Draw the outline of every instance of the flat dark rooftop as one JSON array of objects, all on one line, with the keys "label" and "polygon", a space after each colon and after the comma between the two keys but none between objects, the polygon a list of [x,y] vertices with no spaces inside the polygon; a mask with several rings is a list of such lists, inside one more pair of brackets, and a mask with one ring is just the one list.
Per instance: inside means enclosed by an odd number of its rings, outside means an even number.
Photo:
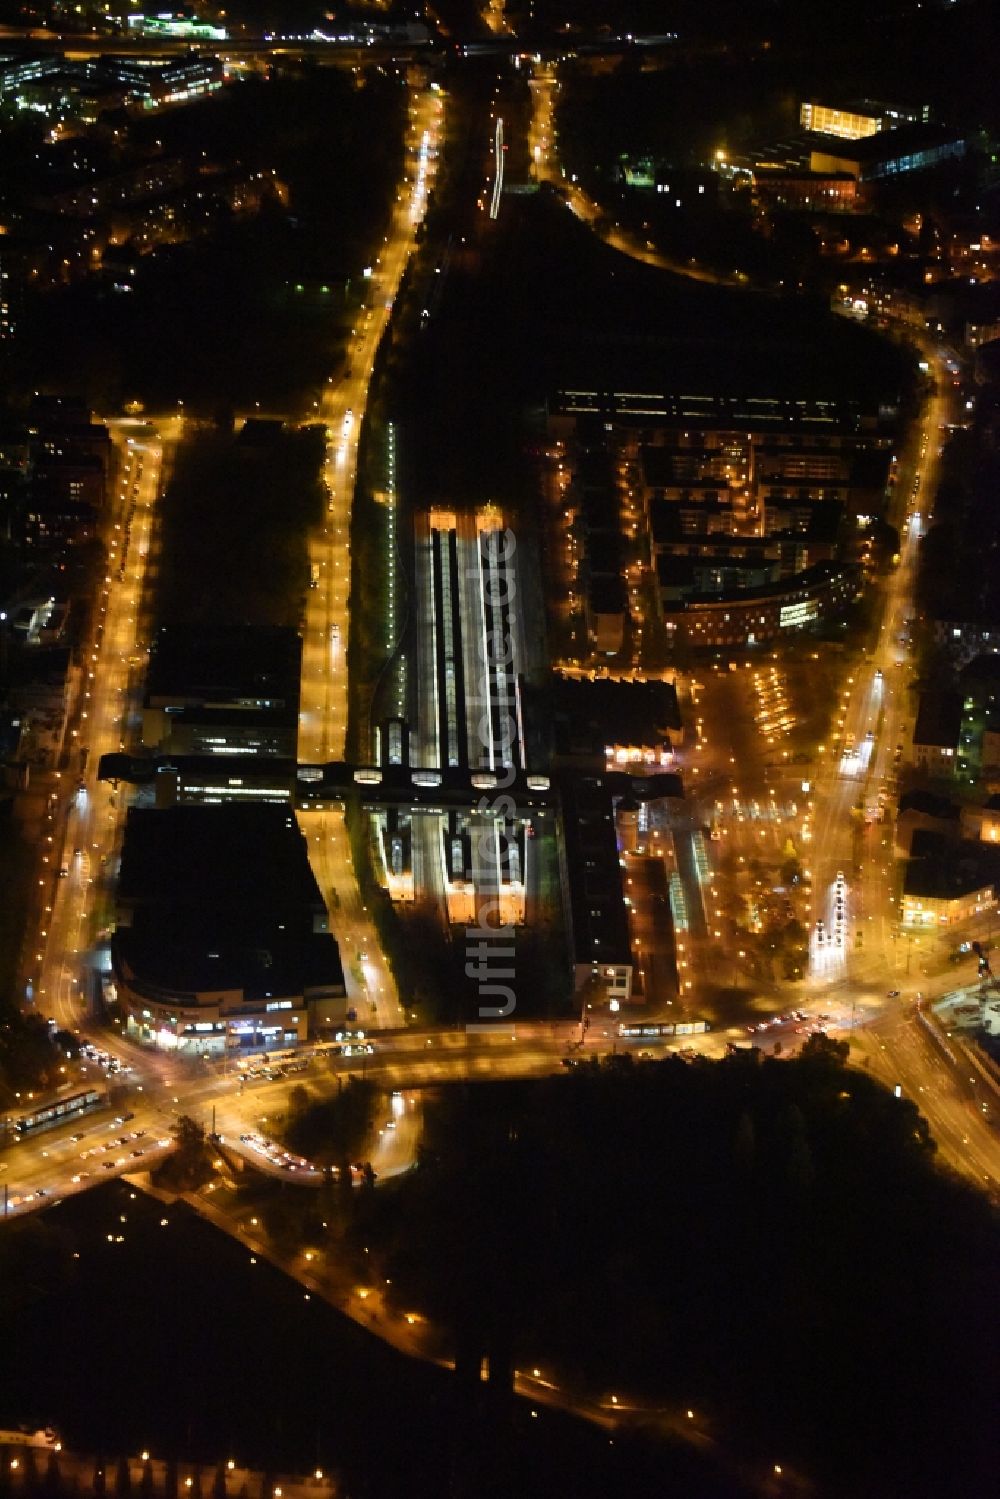
[{"label": "flat dark rooftop", "polygon": [[919,829],[914,833],[910,858],[906,864],[904,876],[904,894],[919,898],[955,899],[996,883],[1000,877],[1000,851],[982,842],[969,840],[957,841],[928,829]]},{"label": "flat dark rooftop", "polygon": [[916,722],[913,733],[913,744],[921,746],[948,748],[957,748],[962,722],[963,701],[960,695],[953,692],[926,692],[921,694]]},{"label": "flat dark rooftop", "polygon": [[659,749],[669,742],[670,731],[679,731],[681,724],[675,690],[672,684],[656,681],[644,682],[609,679],[593,680],[555,677],[543,687],[537,688],[529,698],[534,714],[551,718],[554,749],[557,754],[568,759],[585,759],[588,763],[603,764],[608,745],[625,745]]},{"label": "flat dark rooftop", "polygon": [[587,489],[580,494],[580,506],[583,524],[588,536],[601,533],[619,533],[621,525],[621,505],[617,490],[612,487],[601,489]]},{"label": "flat dark rooftop", "polygon": [[616,470],[614,457],[607,448],[586,446],[579,449],[574,455],[572,461],[573,482],[583,487],[613,487],[616,482]]},{"label": "flat dark rooftop", "polygon": [[596,614],[623,614],[627,606],[627,594],[624,582],[620,575],[600,574],[590,579],[587,588],[587,599],[590,610]]},{"label": "flat dark rooftop", "polygon": [[935,818],[959,821],[959,808],[947,798],[921,788],[916,788],[906,792],[899,798],[898,807],[899,814],[910,811]]},{"label": "flat dark rooftop", "polygon": [[270,446],[276,443],[285,432],[284,420],[264,418],[249,418],[244,421],[236,440],[243,446]]},{"label": "flat dark rooftop", "polygon": [[147,675],[146,702],[167,699],[218,707],[242,701],[247,706],[267,703],[276,710],[285,709],[297,715],[301,661],[301,639],[294,629],[257,626],[229,626],[219,627],[170,625],[159,630],[153,643]]},{"label": "flat dark rooftop", "polygon": [[974,688],[983,687],[989,688],[1000,687],[1000,652],[992,652],[975,656],[960,672],[960,681]]},{"label": "flat dark rooftop", "polygon": [[609,532],[600,532],[589,536],[586,549],[586,565],[590,578],[607,577],[619,578],[622,570],[622,544],[619,535]]},{"label": "flat dark rooftop", "polygon": [[553,713],[584,717],[620,737],[624,733],[631,732],[640,737],[627,742],[641,742],[644,737],[654,734],[660,738],[669,730],[679,731],[682,727],[675,686],[668,682],[619,680],[601,678],[594,680],[555,676],[548,692]]},{"label": "flat dark rooftop", "polygon": [[632,957],[614,821],[611,784],[603,777],[566,777],[562,786],[567,867],[569,880],[574,958],[575,963],[631,964]]},{"label": "flat dark rooftop", "polygon": [[124,906],[163,905],[196,907],[215,910],[322,911],[325,906],[308,861],[306,844],[292,813],[274,804],[210,806],[182,805],[164,809],[134,807],[128,812],[119,881],[119,900]]},{"label": "flat dark rooftop", "polygon": [[646,485],[656,487],[681,485],[692,488],[707,487],[722,491],[729,489],[729,480],[723,477],[698,479],[692,476],[692,469],[700,462],[709,460],[713,455],[706,449],[675,449],[665,445],[647,444],[642,447],[640,458],[643,478]]},{"label": "flat dark rooftop", "polygon": [[826,172],[812,171],[807,168],[798,168],[784,169],[780,167],[759,166],[752,169],[755,181],[780,184],[791,182],[823,183],[833,181],[851,182],[855,180],[853,174],[844,172]]},{"label": "flat dark rooftop", "polygon": [[255,932],[245,937],[227,931],[203,933],[172,921],[169,942],[164,942],[162,932],[153,926],[119,929],[114,936],[116,958],[141,982],[178,993],[241,990],[246,1000],[300,995],[311,989],[337,989],[343,986],[343,972],[337,941],[328,933],[289,935],[275,930]]},{"label": "flat dark rooftop", "polygon": [[888,482],[892,461],[892,455],[888,448],[863,450],[854,454],[851,465],[850,482],[852,486],[864,488],[884,488]]},{"label": "flat dark rooftop", "polygon": [[[707,531],[711,518],[726,517],[731,513],[728,504],[715,500],[703,500],[694,496],[690,502],[660,499],[652,501],[649,507],[650,527],[653,542],[661,544],[688,539],[690,534],[693,543],[710,536],[715,540],[722,540],[731,535],[731,531]],[[704,532],[691,535],[686,526],[686,516],[690,515],[692,506],[696,507],[699,519],[706,528]]]},{"label": "flat dark rooftop", "polygon": [[857,140],[846,140],[840,137],[812,132],[805,133],[804,140],[810,150],[845,159],[863,162],[887,160],[954,142],[959,144],[963,138],[961,131],[931,124],[907,124],[895,129],[883,131]]},{"label": "flat dark rooftop", "polygon": [[[765,572],[776,578],[780,563],[778,558],[768,556],[765,546],[747,549],[747,554],[720,552],[716,554],[706,550],[702,555],[691,557],[662,554],[657,558],[656,576],[660,587],[681,586],[693,586],[699,581],[704,581],[711,571],[736,575],[755,575]],[[706,538],[714,544],[720,538]],[[692,538],[693,543],[701,538]],[[731,586],[738,587],[738,581]]]}]

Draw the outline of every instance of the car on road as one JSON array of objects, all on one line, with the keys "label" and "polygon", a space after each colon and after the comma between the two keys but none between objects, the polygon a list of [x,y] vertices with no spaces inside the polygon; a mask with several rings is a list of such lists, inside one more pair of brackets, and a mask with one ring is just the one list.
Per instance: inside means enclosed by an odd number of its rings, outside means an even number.
[{"label": "car on road", "polygon": [[897,989],[893,989],[888,991],[886,997],[892,999],[900,997],[900,991]]},{"label": "car on road", "polygon": [[69,873],[68,866],[62,865],[59,870],[59,877],[62,878],[68,877]]}]

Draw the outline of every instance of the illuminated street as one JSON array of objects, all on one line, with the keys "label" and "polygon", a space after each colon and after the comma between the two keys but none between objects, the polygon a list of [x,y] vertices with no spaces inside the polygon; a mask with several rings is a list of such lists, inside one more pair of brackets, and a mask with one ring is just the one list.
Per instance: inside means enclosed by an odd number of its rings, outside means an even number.
[{"label": "illuminated street", "polygon": [[48,848],[43,857],[44,877],[39,880],[43,919],[39,934],[37,996],[39,1008],[70,1029],[79,1024],[86,1003],[80,989],[85,978],[84,955],[95,938],[94,917],[113,879],[125,809],[125,794],[96,778],[101,755],[125,749],[130,716],[137,712],[148,643],[147,626],[141,612],[164,454],[180,435],[181,421],[169,419],[148,423],[120,422],[113,429],[120,461],[120,481],[109,524],[108,568],[99,600],[78,728],[72,730],[76,755],[65,772],[57,773],[50,804]]},{"label": "illuminated street", "polygon": [[60,6],[0,15],[0,1047],[0,1499],[644,1499],[979,1499],[997,1488],[995,1277],[1000,1243],[1000,128],[994,18],[988,2],[663,7],[641,0],[363,0],[343,6],[128,13]]},{"label": "illuminated street", "polygon": [[[411,94],[406,176],[397,195],[399,204],[381,250],[373,264],[346,357],[349,364],[342,379],[328,383],[319,412],[329,431],[325,480],[329,495],[327,524],[311,545],[310,561],[319,585],[310,591],[303,647],[299,761],[316,765],[343,758],[347,718],[347,659],[350,630],[349,601],[351,580],[350,527],[360,435],[376,353],[390,319],[397,291],[414,243],[415,231],[423,216],[434,169],[443,108],[441,93]],[[341,810],[320,808],[300,814],[320,886],[331,904],[330,925],[341,946],[351,999],[367,1018],[370,1012],[380,1026],[400,1024],[403,1017],[392,978],[359,895]]]}]

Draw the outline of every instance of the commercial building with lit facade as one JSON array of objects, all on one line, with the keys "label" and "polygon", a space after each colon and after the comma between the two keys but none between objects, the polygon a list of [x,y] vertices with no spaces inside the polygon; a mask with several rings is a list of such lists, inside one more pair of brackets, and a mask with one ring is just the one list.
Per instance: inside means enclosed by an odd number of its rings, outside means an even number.
[{"label": "commercial building with lit facade", "polygon": [[347,993],[337,943],[328,930],[327,908],[309,865],[305,841],[292,813],[276,806],[257,804],[246,806],[177,806],[164,810],[133,806],[127,817],[117,897],[116,926],[111,945],[111,995],[119,1002],[129,1034],[143,1043],[190,1052],[287,1048],[345,1022]]},{"label": "commercial building with lit facade", "polygon": [[941,882],[924,878],[926,872],[922,871],[912,879],[908,879],[902,902],[902,921],[904,926],[937,928],[954,926],[996,908],[993,883],[967,890],[943,886]]},{"label": "commercial building with lit facade", "polygon": [[997,847],[989,840],[959,838],[937,831],[918,829],[913,834],[910,857],[905,866],[901,904],[901,921],[906,928],[951,928],[995,909],[1000,866]]},{"label": "commercial building with lit facade", "polygon": [[[980,860],[962,858],[961,850],[969,845],[959,843],[953,846],[955,853],[941,856],[939,849],[933,855],[911,858],[906,865],[901,906],[902,925],[912,928],[932,928],[953,927],[995,909],[995,880],[985,877]],[[916,850],[922,834],[914,836],[913,846]],[[922,835],[930,841],[935,835]]]}]

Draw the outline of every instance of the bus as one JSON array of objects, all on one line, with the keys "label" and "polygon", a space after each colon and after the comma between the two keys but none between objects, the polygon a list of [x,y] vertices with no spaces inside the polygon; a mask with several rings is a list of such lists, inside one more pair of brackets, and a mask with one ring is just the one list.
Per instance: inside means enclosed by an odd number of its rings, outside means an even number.
[{"label": "bus", "polygon": [[104,1097],[97,1089],[89,1089],[40,1107],[16,1120],[14,1126],[16,1133],[22,1135],[75,1116],[84,1111],[95,1107],[104,1101]]}]

